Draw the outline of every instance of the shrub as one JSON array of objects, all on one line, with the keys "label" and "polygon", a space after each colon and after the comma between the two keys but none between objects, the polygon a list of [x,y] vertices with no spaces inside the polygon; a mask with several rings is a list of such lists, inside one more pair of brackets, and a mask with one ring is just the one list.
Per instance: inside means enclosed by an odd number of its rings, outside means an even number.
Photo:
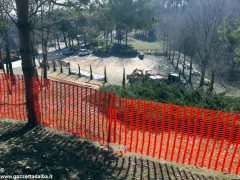
[{"label": "shrub", "polygon": [[185,89],[183,86],[175,84],[168,84],[164,82],[159,83],[155,83],[150,81],[146,81],[142,83],[135,83],[131,85],[125,85],[125,87],[117,86],[106,86],[101,88],[101,89],[116,93],[118,97],[119,96],[125,98],[131,98],[143,100],[147,100],[164,103],[185,106],[199,107],[202,108],[225,111],[236,112],[240,113],[240,98],[236,98],[225,96],[225,94],[217,94],[213,92],[205,91],[201,89]]}]

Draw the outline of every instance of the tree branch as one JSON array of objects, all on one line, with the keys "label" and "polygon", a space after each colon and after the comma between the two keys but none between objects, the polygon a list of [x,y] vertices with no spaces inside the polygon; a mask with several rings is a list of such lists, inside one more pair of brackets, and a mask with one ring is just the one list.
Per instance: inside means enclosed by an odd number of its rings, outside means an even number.
[{"label": "tree branch", "polygon": [[36,14],[41,6],[45,4],[48,0],[44,0],[46,1],[43,1],[39,4],[37,5],[35,9],[31,14],[29,17],[30,18],[32,18],[35,14],[36,16]]},{"label": "tree branch", "polygon": [[50,0],[50,2],[56,5],[64,7],[68,7],[72,6],[70,2],[66,3],[60,3],[56,1],[58,0]]}]

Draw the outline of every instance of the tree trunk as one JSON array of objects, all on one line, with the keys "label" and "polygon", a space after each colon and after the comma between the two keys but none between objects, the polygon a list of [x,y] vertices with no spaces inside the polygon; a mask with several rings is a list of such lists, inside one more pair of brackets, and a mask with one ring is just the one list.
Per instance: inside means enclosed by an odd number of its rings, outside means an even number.
[{"label": "tree trunk", "polygon": [[[46,80],[47,78],[47,70],[48,66],[47,62],[48,64],[47,59],[47,47],[49,35],[49,28],[46,28],[45,31],[46,29],[46,34],[44,33],[44,28],[41,29],[42,33],[42,58],[43,56],[42,64],[43,68],[42,66],[43,70],[43,78]],[[41,8],[41,25],[43,25],[43,8]],[[44,81],[44,83],[47,82],[47,81]],[[45,83],[44,85],[46,85]]]},{"label": "tree trunk", "polygon": [[77,37],[77,45],[80,47],[79,37],[78,39]]},{"label": "tree trunk", "polygon": [[65,47],[68,48],[67,40],[65,34],[64,37]]},{"label": "tree trunk", "polygon": [[126,40],[125,38],[126,43],[125,41],[126,44],[125,44],[127,48],[128,42],[128,31],[126,29]]},{"label": "tree trunk", "polygon": [[31,51],[32,49],[32,58],[35,69],[37,67],[36,64],[35,59],[35,55],[34,42],[35,42],[34,35],[34,30],[32,33],[32,34],[31,49],[32,47]]},{"label": "tree trunk", "polygon": [[168,57],[168,36],[166,37],[165,48],[165,56]]},{"label": "tree trunk", "polygon": [[165,54],[166,52],[166,37],[164,36],[163,49],[162,49]]},{"label": "tree trunk", "polygon": [[6,70],[6,73],[9,74],[10,74],[9,67],[9,65],[5,57]]},{"label": "tree trunk", "polygon": [[104,31],[104,35],[102,36],[104,36],[104,40],[108,39],[107,38],[107,31],[108,30]]},{"label": "tree trunk", "polygon": [[121,45],[121,37],[122,39],[121,32],[122,34],[121,30],[117,30],[119,31],[117,32],[118,34],[117,33],[118,39],[119,45]]},{"label": "tree trunk", "polygon": [[201,73],[201,78],[199,86],[200,88],[204,86],[205,74],[206,73],[205,70],[207,68],[203,67],[202,66]]},{"label": "tree trunk", "polygon": [[176,69],[179,70],[179,66],[180,56],[181,54],[179,49],[178,53],[178,57],[177,62]]},{"label": "tree trunk", "polygon": [[184,53],[184,60],[182,74],[183,72],[183,76],[185,76],[185,67],[186,59],[186,55]]},{"label": "tree trunk", "polygon": [[44,37],[43,40],[42,45],[43,59],[43,63],[42,61],[43,69],[43,78],[46,79],[47,79],[47,41]]},{"label": "tree trunk", "polygon": [[68,36],[68,40],[69,48],[72,49],[71,41],[69,37]]},{"label": "tree trunk", "polygon": [[108,49],[108,43],[109,35],[109,31],[107,31],[106,40],[105,38],[106,46]]},{"label": "tree trunk", "polygon": [[3,69],[3,73],[5,74],[5,70],[4,63],[2,55],[2,50],[0,48],[0,65],[1,65]]},{"label": "tree trunk", "polygon": [[56,36],[57,40],[58,50],[61,50],[60,45],[59,39],[58,35]]},{"label": "tree trunk", "polygon": [[169,47],[169,51],[168,58],[171,63],[171,55],[172,51],[171,53],[172,50],[171,41]]},{"label": "tree trunk", "polygon": [[9,47],[8,32],[6,32],[5,48],[6,54],[6,60],[7,74],[8,74],[12,75],[13,73],[12,65],[10,51]]},{"label": "tree trunk", "polygon": [[173,51],[172,62],[171,62],[174,67],[174,65],[175,53],[174,49]]},{"label": "tree trunk", "polygon": [[30,24],[28,15],[29,9],[29,1],[27,0],[24,1],[20,0],[16,0],[17,11],[18,21],[18,32],[19,34],[20,52],[22,60],[22,68],[24,77],[25,87],[26,107],[28,120],[28,124],[31,125],[36,125],[37,123],[40,119],[40,110],[38,98],[38,94],[37,89],[38,91],[37,83],[36,79],[32,77],[37,77],[37,73],[33,63],[32,57],[31,42],[31,24]]},{"label": "tree trunk", "polygon": [[193,63],[193,59],[191,55],[190,62],[190,70],[189,79],[189,83],[192,84],[192,77]]},{"label": "tree trunk", "polygon": [[33,44],[33,42],[31,42],[32,51],[33,53],[32,54],[33,62],[35,69],[37,66],[36,67],[35,57],[35,50]]},{"label": "tree trunk", "polygon": [[84,44],[86,48],[87,42],[86,35],[84,35]]},{"label": "tree trunk", "polygon": [[113,42],[113,34],[111,30],[111,45]]},{"label": "tree trunk", "polygon": [[214,89],[215,75],[215,71],[216,70],[212,69],[211,76],[211,82],[209,90],[210,91],[212,92]]}]

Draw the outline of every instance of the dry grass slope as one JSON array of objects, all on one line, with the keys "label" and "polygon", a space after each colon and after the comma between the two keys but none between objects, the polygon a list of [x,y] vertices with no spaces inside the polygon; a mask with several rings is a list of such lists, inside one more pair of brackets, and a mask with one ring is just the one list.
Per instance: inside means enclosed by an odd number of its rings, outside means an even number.
[{"label": "dry grass slope", "polygon": [[156,161],[134,156],[119,156],[111,152],[105,150],[102,146],[77,138],[65,134],[61,134],[54,131],[37,127],[31,129],[25,128],[24,124],[20,123],[13,123],[12,121],[0,120],[0,164],[1,174],[52,174],[54,179],[138,179],[231,179],[231,177],[216,174],[212,175],[211,173],[202,170],[187,168],[176,165]]}]

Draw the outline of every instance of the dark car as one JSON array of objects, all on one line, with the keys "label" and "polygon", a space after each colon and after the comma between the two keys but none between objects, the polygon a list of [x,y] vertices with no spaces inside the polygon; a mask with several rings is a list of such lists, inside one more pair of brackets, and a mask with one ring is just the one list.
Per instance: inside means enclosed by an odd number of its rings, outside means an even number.
[{"label": "dark car", "polygon": [[144,53],[143,52],[139,52],[138,57],[139,59],[143,60],[144,58]]},{"label": "dark car", "polygon": [[74,51],[70,49],[64,49],[62,52],[63,55],[70,55],[74,54]]},{"label": "dark car", "polygon": [[179,83],[185,86],[187,85],[187,81],[185,79],[181,74],[179,77],[179,74],[173,73],[169,73],[168,77],[168,81],[171,83]]},{"label": "dark car", "polygon": [[172,83],[176,83],[179,82],[179,75],[175,73],[169,73],[168,77],[168,81]]},{"label": "dark car", "polygon": [[80,49],[79,54],[79,56],[83,56],[90,55],[90,51],[89,51],[86,49]]}]

